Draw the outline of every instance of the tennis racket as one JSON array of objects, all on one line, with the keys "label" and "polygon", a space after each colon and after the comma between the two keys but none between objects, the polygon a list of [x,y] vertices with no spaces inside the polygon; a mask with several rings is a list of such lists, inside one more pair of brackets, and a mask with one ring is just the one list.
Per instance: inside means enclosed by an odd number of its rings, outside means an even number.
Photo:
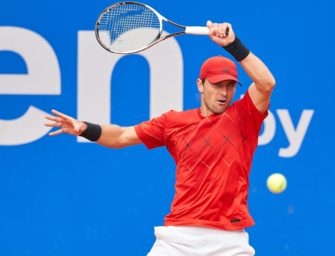
[{"label": "tennis racket", "polygon": [[[95,28],[95,35],[100,45],[109,52],[121,54],[128,54],[140,52],[168,38],[185,34],[204,35],[208,35],[209,31],[207,27],[191,26],[184,26],[168,20],[151,7],[145,4],[137,2],[118,2],[105,9],[98,17]],[[163,23],[168,23],[178,28],[177,32],[170,34],[163,33]],[[228,29],[225,34],[228,35]]]}]

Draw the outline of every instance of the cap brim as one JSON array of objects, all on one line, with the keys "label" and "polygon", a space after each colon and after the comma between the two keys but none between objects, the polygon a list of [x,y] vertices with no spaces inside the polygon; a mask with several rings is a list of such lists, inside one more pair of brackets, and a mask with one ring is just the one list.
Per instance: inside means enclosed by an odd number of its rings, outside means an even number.
[{"label": "cap brim", "polygon": [[234,76],[227,74],[219,74],[221,75],[210,76],[212,77],[207,77],[207,80],[211,83],[217,83],[222,81],[231,80],[237,82],[240,86],[242,85]]}]

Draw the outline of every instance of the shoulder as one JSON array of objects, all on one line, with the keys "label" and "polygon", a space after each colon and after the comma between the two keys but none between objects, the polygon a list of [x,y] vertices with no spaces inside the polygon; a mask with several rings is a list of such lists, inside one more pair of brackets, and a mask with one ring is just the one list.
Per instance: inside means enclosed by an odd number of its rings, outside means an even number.
[{"label": "shoulder", "polygon": [[251,98],[248,90],[246,92],[240,99],[235,101],[227,110],[231,113],[237,114],[241,117],[250,118],[256,118],[260,120],[264,120],[268,114],[268,112],[267,111],[263,113],[257,109],[257,108]]},{"label": "shoulder", "polygon": [[199,119],[199,113],[200,113],[199,109],[191,109],[189,110],[181,111],[171,110],[167,112],[164,114],[166,127],[167,126],[173,127],[177,126],[190,123],[197,122]]},{"label": "shoulder", "polygon": [[171,110],[165,113],[164,115],[167,117],[189,117],[196,116],[197,114],[198,109],[189,109],[191,110],[187,110],[181,111]]}]

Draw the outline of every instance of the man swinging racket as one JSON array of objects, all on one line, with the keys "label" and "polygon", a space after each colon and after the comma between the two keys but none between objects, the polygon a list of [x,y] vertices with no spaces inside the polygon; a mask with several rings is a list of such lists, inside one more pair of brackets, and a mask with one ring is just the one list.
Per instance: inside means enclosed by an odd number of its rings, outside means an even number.
[{"label": "man swinging racket", "polygon": [[164,226],[155,227],[156,240],[148,256],[241,256],[254,255],[255,251],[249,244],[248,234],[244,229],[255,223],[249,213],[247,201],[249,183],[248,179],[252,161],[262,123],[267,114],[271,94],[275,84],[275,79],[264,63],[245,47],[235,35],[231,25],[227,23],[213,23],[208,20],[209,37],[217,44],[221,46],[235,58],[253,81],[243,98],[231,103],[239,82],[235,62],[221,56],[212,57],[203,62],[197,84],[202,99],[200,108],[178,112],[172,110],[158,117],[131,127],[121,127],[117,125],[99,125],[77,120],[54,110],[52,112],[55,116],[47,115],[49,121],[45,126],[58,127],[58,131],[50,132],[51,136],[66,133],[84,137],[106,147],[119,148],[144,143],[148,149],[165,146],[176,161],[176,176],[175,193],[170,212],[165,218]]}]

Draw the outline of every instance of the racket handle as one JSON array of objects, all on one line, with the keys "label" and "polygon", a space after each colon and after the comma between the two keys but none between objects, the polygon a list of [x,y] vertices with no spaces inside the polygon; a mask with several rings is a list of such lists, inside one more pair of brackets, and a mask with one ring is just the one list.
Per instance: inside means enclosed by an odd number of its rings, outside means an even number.
[{"label": "racket handle", "polygon": [[[206,27],[194,26],[188,26],[185,28],[185,32],[186,34],[203,35],[208,35],[209,31],[210,30]],[[227,28],[225,32],[226,36],[228,36],[229,32],[229,28]]]},{"label": "racket handle", "polygon": [[206,27],[198,26],[188,26],[185,28],[185,32],[186,34],[201,35],[208,35],[209,31],[210,30]]}]

